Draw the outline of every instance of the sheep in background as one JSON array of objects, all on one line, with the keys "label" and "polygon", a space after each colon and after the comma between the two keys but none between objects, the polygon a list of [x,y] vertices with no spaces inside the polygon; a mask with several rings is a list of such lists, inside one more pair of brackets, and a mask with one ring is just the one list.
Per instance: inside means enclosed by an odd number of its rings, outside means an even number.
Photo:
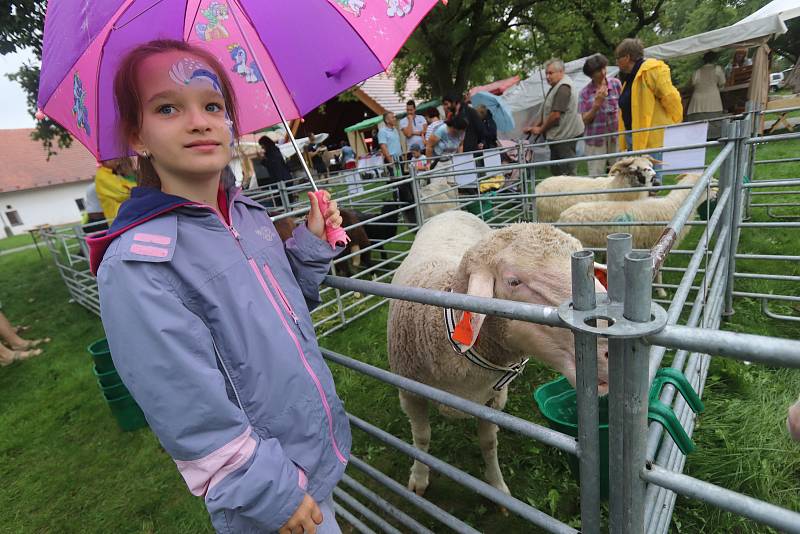
[{"label": "sheep in background", "polygon": [[[420,187],[419,192],[421,209],[424,220],[427,220],[439,214],[459,208],[458,199],[458,189],[442,178],[433,178],[431,183]],[[432,203],[428,203],[434,201],[445,201],[446,199],[450,202]]]},{"label": "sheep in background", "polygon": [[[668,195],[660,197],[647,197],[639,200],[619,201],[582,202],[574,205],[564,211],[558,219],[558,223],[574,223],[605,222],[614,223],[607,226],[560,226],[559,228],[577,238],[586,247],[605,247],[608,234],[620,232],[629,233],[633,236],[633,248],[648,249],[653,247],[663,232],[664,226],[628,226],[626,222],[669,222],[689,195],[691,189],[677,189],[671,191]],[[701,177],[697,174],[685,174],[678,177],[678,184],[691,188]],[[690,228],[687,224],[677,237],[674,249],[686,236]],[[693,209],[706,200],[707,194],[703,193]],[[658,288],[658,295],[664,297],[667,292],[662,288]],[[657,283],[661,282],[660,272]]]},{"label": "sheep in background", "polygon": [[[576,239],[549,225],[521,222],[495,231],[473,214],[456,210],[437,215],[421,227],[407,256],[394,275],[393,284],[553,306],[558,306],[571,296],[571,254],[582,248]],[[480,314],[453,310],[453,324],[457,324],[451,336],[445,322],[446,315],[441,308],[407,301],[391,300],[387,327],[389,363],[393,372],[493,408],[504,409],[509,389],[499,381],[506,373],[478,366],[461,354],[470,349],[496,365],[508,367],[532,356],[546,363],[565,375],[573,385],[576,377],[573,335],[567,330]],[[410,420],[414,445],[424,451],[428,450],[431,434],[427,400],[400,390],[400,405]],[[496,424],[478,420],[478,437],[486,467],[485,476],[490,485],[509,494],[498,464]],[[429,483],[429,468],[416,460],[411,470],[408,488],[422,496]],[[600,339],[598,350],[599,393],[607,393],[607,341]],[[439,411],[448,416],[465,417],[464,413],[439,405]],[[598,292],[605,290],[597,283]]]},{"label": "sheep in background", "polygon": [[648,197],[648,191],[644,190],[619,193],[604,193],[603,190],[612,189],[650,187],[656,174],[652,167],[657,161],[647,156],[633,156],[619,159],[611,168],[608,177],[589,178],[572,176],[553,176],[540,181],[535,188],[535,194],[587,191],[598,191],[592,194],[566,196],[536,197],[536,203],[538,222],[556,222],[563,211],[578,203],[593,201],[619,201],[643,199]]}]

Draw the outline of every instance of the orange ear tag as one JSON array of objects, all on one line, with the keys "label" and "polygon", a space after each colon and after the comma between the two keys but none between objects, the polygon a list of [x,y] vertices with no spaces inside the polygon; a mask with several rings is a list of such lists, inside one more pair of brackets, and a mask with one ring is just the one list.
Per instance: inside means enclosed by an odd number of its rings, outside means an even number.
[{"label": "orange ear tag", "polygon": [[473,331],[471,323],[471,312],[465,311],[462,318],[456,326],[452,338],[455,341],[463,345],[471,345],[473,338]]},{"label": "orange ear tag", "polygon": [[594,268],[594,274],[597,279],[603,287],[607,290],[608,288],[607,276],[607,272],[598,268]]}]

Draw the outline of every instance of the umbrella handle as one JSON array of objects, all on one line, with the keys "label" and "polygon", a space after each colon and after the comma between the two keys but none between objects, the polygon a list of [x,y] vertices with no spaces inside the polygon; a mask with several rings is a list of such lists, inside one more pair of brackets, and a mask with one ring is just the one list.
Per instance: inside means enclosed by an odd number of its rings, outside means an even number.
[{"label": "umbrella handle", "polygon": [[[339,244],[345,245],[351,240],[343,228],[332,228],[326,224],[325,228],[326,240],[334,249]],[[316,196],[321,214],[325,214],[330,203],[325,198],[325,192],[321,190],[318,190],[311,193]]]}]

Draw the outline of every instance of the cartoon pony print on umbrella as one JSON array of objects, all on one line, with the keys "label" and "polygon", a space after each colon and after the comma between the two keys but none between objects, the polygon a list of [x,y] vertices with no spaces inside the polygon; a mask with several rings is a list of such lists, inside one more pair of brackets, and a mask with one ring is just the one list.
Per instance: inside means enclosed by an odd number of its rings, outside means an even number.
[{"label": "cartoon pony print on umbrella", "polygon": [[87,136],[91,136],[89,123],[88,110],[85,103],[86,93],[77,71],[73,76],[73,102],[72,113],[76,118],[77,126],[85,131]]},{"label": "cartoon pony print on umbrella", "polygon": [[361,15],[361,11],[365,6],[365,0],[336,0],[337,3],[346,11],[352,14],[357,17]]},{"label": "cartoon pony print on umbrella", "polygon": [[255,83],[263,81],[263,77],[258,67],[257,63],[253,60],[248,66],[247,59],[247,51],[240,45],[235,43],[227,47],[234,62],[233,71],[244,77],[246,83]]},{"label": "cartoon pony print on umbrella", "polygon": [[[385,0],[387,7],[387,17],[403,17],[412,11],[413,7],[413,0]],[[357,17],[360,15],[366,4],[366,0],[336,0],[337,3],[346,11]]]},{"label": "cartoon pony print on umbrella", "polygon": [[206,18],[208,24],[200,23],[196,24],[195,29],[200,39],[204,41],[210,41],[229,37],[229,33],[221,21],[229,19],[229,8],[227,4],[221,3],[216,0],[212,0],[209,4],[207,8],[201,11],[202,15]]}]

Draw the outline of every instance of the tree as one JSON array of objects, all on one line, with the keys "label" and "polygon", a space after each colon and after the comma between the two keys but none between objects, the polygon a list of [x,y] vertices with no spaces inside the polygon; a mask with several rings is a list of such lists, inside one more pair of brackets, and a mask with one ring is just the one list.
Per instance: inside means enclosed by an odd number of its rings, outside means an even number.
[{"label": "tree", "polygon": [[[29,112],[34,118],[37,110],[36,99],[38,91],[40,69],[38,65],[41,61],[44,20],[46,5],[45,0],[4,0],[0,6],[0,54],[8,54],[31,48],[37,60],[37,64],[24,64],[17,73],[8,75],[9,79],[20,84],[27,94]],[[48,157],[54,154],[54,142],[60,149],[70,146],[72,139],[69,133],[52,120],[46,118],[37,122],[32,138],[41,141],[48,152]]]}]

